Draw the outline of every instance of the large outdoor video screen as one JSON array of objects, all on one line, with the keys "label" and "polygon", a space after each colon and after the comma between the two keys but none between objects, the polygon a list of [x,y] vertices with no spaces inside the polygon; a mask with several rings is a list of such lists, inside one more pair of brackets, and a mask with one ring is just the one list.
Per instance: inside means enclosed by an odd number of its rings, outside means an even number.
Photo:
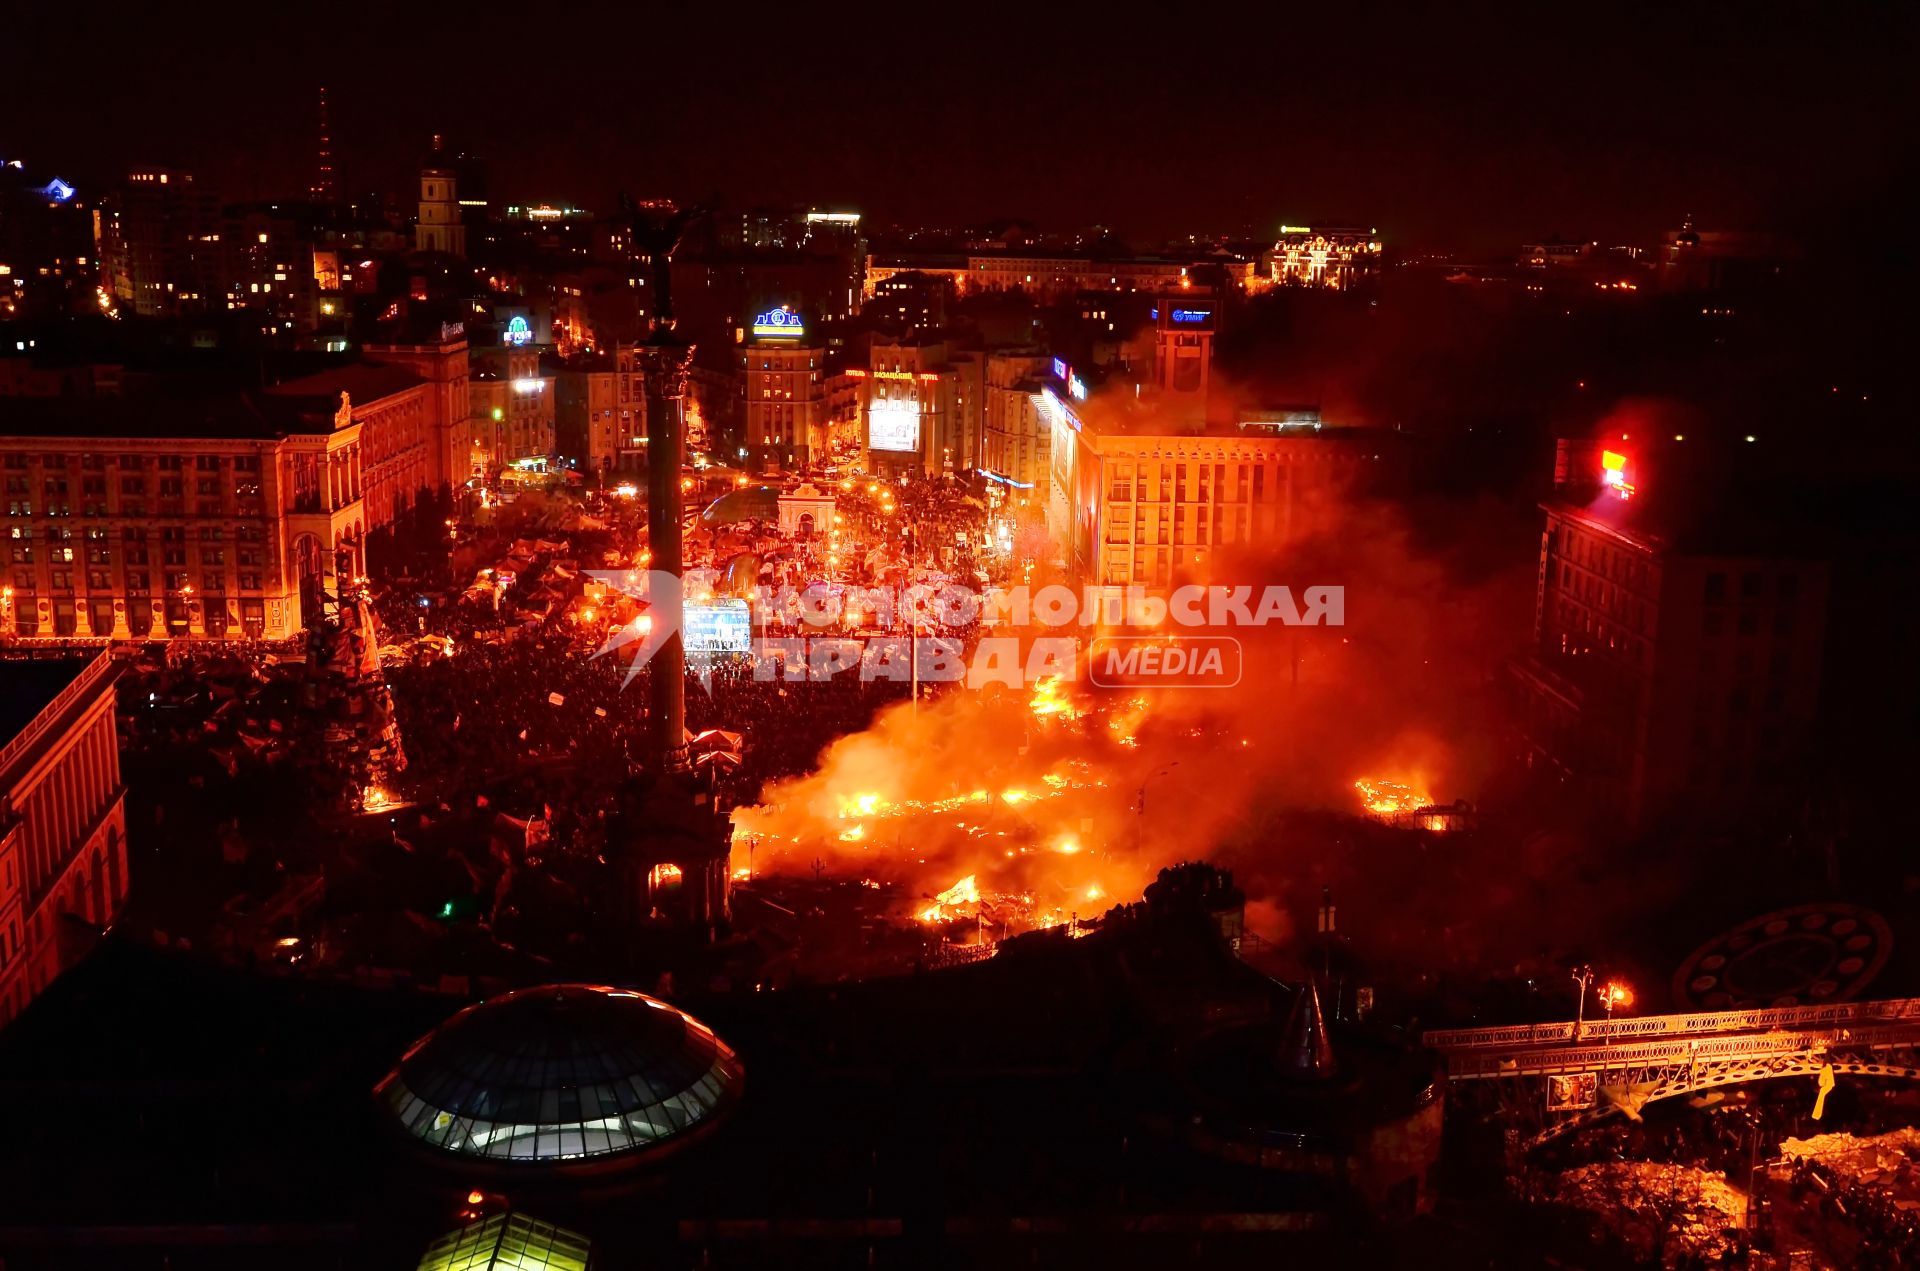
[{"label": "large outdoor video screen", "polygon": [[920,448],[920,414],[918,404],[911,401],[874,401],[869,408],[869,449],[896,452],[913,452]]},{"label": "large outdoor video screen", "polygon": [[751,618],[747,602],[737,599],[724,599],[706,604],[686,604],[683,609],[683,643],[687,652],[726,653],[746,653],[752,648]]}]

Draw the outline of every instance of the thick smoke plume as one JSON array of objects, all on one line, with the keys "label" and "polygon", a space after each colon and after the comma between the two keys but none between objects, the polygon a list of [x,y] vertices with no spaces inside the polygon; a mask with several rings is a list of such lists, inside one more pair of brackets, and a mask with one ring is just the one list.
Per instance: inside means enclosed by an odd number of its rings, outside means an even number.
[{"label": "thick smoke plume", "polygon": [[1498,736],[1488,699],[1493,664],[1524,635],[1528,597],[1524,572],[1491,577],[1424,551],[1408,517],[1382,504],[1344,499],[1309,509],[1292,547],[1259,555],[1222,556],[1200,582],[1222,585],[1340,585],[1346,589],[1345,626],[1233,628],[1244,647],[1244,677],[1235,687],[1112,692],[1082,680],[1030,692],[952,686],[934,701],[889,709],[870,729],[829,746],[814,773],[769,787],[761,804],[737,813],[736,866],[745,867],[749,836],[760,873],[826,869],[902,886],[924,912],[963,878],[1037,924],[1090,916],[1118,901],[1135,899],[1160,868],[1185,859],[1216,859],[1233,866],[1250,893],[1254,920],[1276,936],[1300,898],[1287,896],[1291,847],[1276,828],[1283,813],[1312,808],[1359,816],[1358,777],[1393,779],[1445,801],[1477,796]]}]

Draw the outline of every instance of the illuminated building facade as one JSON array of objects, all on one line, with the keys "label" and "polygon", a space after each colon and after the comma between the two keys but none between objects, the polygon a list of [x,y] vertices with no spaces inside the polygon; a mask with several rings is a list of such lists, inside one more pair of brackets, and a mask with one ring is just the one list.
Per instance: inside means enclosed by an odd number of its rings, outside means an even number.
[{"label": "illuminated building facade", "polygon": [[1159,296],[1151,313],[1154,335],[1155,384],[1159,391],[1162,410],[1171,424],[1190,427],[1206,421],[1214,338],[1217,328],[1219,307],[1217,298],[1208,288],[1185,288]]},{"label": "illuminated building facade", "polygon": [[440,412],[459,400],[456,384],[431,382],[398,365],[359,364],[281,384],[264,393],[6,399],[0,410],[0,469],[9,563],[1,626],[11,639],[291,638],[318,612],[318,596],[339,569],[364,573],[368,544],[428,495],[446,495],[462,428]]},{"label": "illuminated building facade", "polygon": [[556,376],[543,370],[540,351],[531,346],[486,347],[472,353],[473,368],[470,383],[473,428],[472,453],[489,473],[523,460],[546,458],[556,452]]},{"label": "illuminated building facade", "polygon": [[986,356],[985,417],[981,466],[1012,481],[1016,499],[1044,497],[1050,464],[1052,431],[1038,394],[1053,359],[1037,351],[1011,352],[993,352]]},{"label": "illuminated building facade", "polygon": [[100,273],[93,240],[93,205],[72,184],[54,175],[30,171],[23,162],[0,160],[0,318],[65,316],[99,310],[95,289]]},{"label": "illuminated building facade", "polygon": [[869,366],[864,370],[863,433],[869,471],[891,474],[939,475],[978,467],[984,444],[984,355],[970,351],[952,350],[943,340],[875,340],[870,347]]},{"label": "illuminated building facade", "polygon": [[1188,582],[1210,582],[1210,562],[1223,553],[1280,547],[1301,535],[1321,500],[1336,496],[1358,482],[1379,451],[1378,438],[1361,429],[1279,430],[1260,426],[1212,428],[1174,425],[1156,407],[1129,425],[1101,429],[1088,423],[1087,388],[1071,368],[1057,362],[1036,400],[1051,429],[1046,485],[1049,531],[1062,550],[1070,577],[1082,585],[1163,590]]},{"label": "illuminated building facade", "polygon": [[555,379],[555,424],[557,453],[579,472],[604,475],[620,466],[619,384],[613,355],[584,355],[567,362]]},{"label": "illuminated building facade", "polygon": [[802,315],[781,308],[757,314],[739,354],[745,392],[745,436],[749,462],[761,466],[804,467],[825,456],[828,442],[824,347],[810,340]]},{"label": "illuminated building facade", "polygon": [[1376,230],[1345,227],[1325,228],[1283,225],[1269,256],[1269,275],[1274,285],[1312,287],[1345,290],[1378,271],[1383,246]]},{"label": "illuminated building facade", "polygon": [[1168,258],[1138,257],[1103,259],[1057,255],[976,253],[964,255],[931,255],[882,259],[868,256],[865,279],[866,297],[874,298],[889,279],[911,273],[947,279],[957,295],[999,291],[1023,291],[1043,303],[1069,299],[1081,292],[1155,292],[1179,286],[1194,262]]},{"label": "illuminated building facade", "polygon": [[415,232],[415,250],[424,253],[437,253],[461,257],[466,256],[466,229],[459,197],[458,171],[443,150],[442,138],[437,134],[433,139],[433,152],[420,174],[420,194]]},{"label": "illuminated building facade", "polygon": [[1690,219],[1679,229],[1667,233],[1657,255],[1657,279],[1661,290],[1684,292],[1751,292],[1772,285],[1795,269],[1801,253],[1794,243],[1779,235],[1757,232],[1697,229]]},{"label": "illuminated building facade", "polygon": [[114,716],[116,664],[104,651],[92,658],[0,662],[0,698],[6,702],[0,739],[0,1027],[9,1022],[62,971],[75,950],[65,926],[69,917],[97,929],[113,923],[127,892],[124,797]]},{"label": "illuminated building facade", "polygon": [[[1590,809],[1631,828],[1670,816],[1697,823],[1730,824],[1767,813],[1805,759],[1821,688],[1828,566],[1790,550],[1754,550],[1721,519],[1711,528],[1646,486],[1664,471],[1645,449],[1561,442],[1557,499],[1545,505],[1533,647],[1511,665],[1522,709],[1522,747],[1527,763],[1565,782]],[[1667,466],[1665,481],[1682,482],[1677,466]]]},{"label": "illuminated building facade", "polygon": [[131,172],[124,184],[100,208],[96,223],[97,254],[101,263],[102,283],[117,304],[142,317],[166,316],[207,307],[223,290],[220,277],[220,208],[216,198],[198,185],[189,171],[145,167]]},{"label": "illuminated building facade", "polygon": [[647,422],[644,363],[644,346],[632,343],[621,343],[615,349],[615,402],[618,413],[616,431],[617,469],[631,471],[643,466],[646,452]]},{"label": "illuminated building facade", "polygon": [[860,312],[879,329],[907,336],[942,330],[947,324],[948,304],[955,293],[952,276],[943,273],[927,274],[910,271],[891,275],[874,283]]}]

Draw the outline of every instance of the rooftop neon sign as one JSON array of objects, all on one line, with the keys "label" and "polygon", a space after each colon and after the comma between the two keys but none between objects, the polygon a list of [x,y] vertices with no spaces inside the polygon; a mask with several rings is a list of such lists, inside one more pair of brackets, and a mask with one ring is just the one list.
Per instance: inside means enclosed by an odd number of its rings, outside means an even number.
[{"label": "rooftop neon sign", "polygon": [[754,336],[776,338],[800,338],[805,336],[805,326],[801,315],[786,308],[777,308],[762,313],[754,318],[751,329]]},{"label": "rooftop neon sign", "polygon": [[503,343],[514,346],[524,346],[531,343],[533,337],[530,325],[524,316],[516,315],[510,319],[503,337]]}]

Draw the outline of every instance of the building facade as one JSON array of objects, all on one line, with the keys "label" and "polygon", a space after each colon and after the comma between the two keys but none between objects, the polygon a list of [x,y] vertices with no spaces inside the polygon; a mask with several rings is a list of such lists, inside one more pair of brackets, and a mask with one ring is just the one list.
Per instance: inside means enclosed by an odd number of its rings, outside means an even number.
[{"label": "building facade", "polygon": [[1191,287],[1159,296],[1151,313],[1154,337],[1155,384],[1160,396],[1161,407],[1169,422],[1182,427],[1195,427],[1207,420],[1214,338],[1218,322],[1218,301],[1209,289]]},{"label": "building facade", "polygon": [[1375,230],[1346,227],[1319,228],[1283,225],[1269,256],[1269,276],[1273,285],[1315,287],[1344,291],[1374,274],[1380,266],[1382,243]]},{"label": "building facade", "polygon": [[868,470],[882,474],[936,476],[977,467],[984,451],[984,354],[954,349],[939,339],[874,340],[869,349],[869,364],[863,376],[862,429]]},{"label": "building facade", "polygon": [[755,466],[805,467],[825,457],[828,439],[824,347],[809,339],[801,316],[786,310],[774,310],[757,316],[738,355],[744,388],[745,439],[749,463]]},{"label": "building facade", "polygon": [[195,182],[192,172],[145,167],[131,172],[124,184],[98,210],[95,230],[103,284],[113,303],[143,317],[165,316],[205,308],[212,298],[225,294],[221,279],[220,205],[215,197]]},{"label": "building facade", "polygon": [[1594,446],[1562,443],[1560,496],[1545,506],[1532,646],[1510,665],[1520,701],[1522,758],[1567,786],[1582,804],[1628,831],[1671,816],[1699,824],[1730,825],[1780,811],[1778,800],[1806,759],[1820,699],[1829,567],[1822,561],[1787,551],[1738,551],[1729,543],[1692,542],[1652,528],[1658,518],[1633,516],[1629,504],[1640,497],[1630,459]]},{"label": "building facade", "polygon": [[29,171],[23,162],[0,160],[0,320],[18,317],[60,317],[99,311],[95,288],[100,276],[93,234],[93,201],[57,175]]},{"label": "building facade", "polygon": [[1088,424],[1067,386],[1050,383],[1038,397],[1052,430],[1047,488],[1049,530],[1060,549],[1070,576],[1081,585],[1104,587],[1140,586],[1158,592],[1189,582],[1210,582],[1212,563],[1223,554],[1272,550],[1306,532],[1316,502],[1337,496],[1360,479],[1378,447],[1362,429],[1286,436],[1257,431],[1161,429],[1101,432]]},{"label": "building facade", "polygon": [[482,476],[523,460],[543,459],[556,452],[556,376],[543,369],[540,353],[535,347],[486,347],[473,353],[469,389],[472,405],[472,457]]},{"label": "building facade", "polygon": [[1170,258],[1147,257],[1097,258],[1062,254],[1009,253],[976,253],[959,256],[932,255],[891,258],[867,257],[864,294],[870,299],[880,294],[890,279],[907,274],[922,275],[921,287],[936,279],[945,279],[955,295],[1002,291],[1023,291],[1042,303],[1069,299],[1081,292],[1155,292],[1180,286],[1194,262]]},{"label": "building facade", "polygon": [[612,355],[585,355],[572,360],[560,370],[555,383],[556,448],[563,460],[582,473],[603,477],[618,469],[622,452],[618,376]]},{"label": "building facade", "polygon": [[0,662],[0,679],[8,706],[6,735],[0,737],[0,1027],[5,1025],[54,980],[78,951],[69,918],[96,929],[109,925],[119,912],[128,888],[124,801],[114,717],[115,662],[104,651],[92,659]]},{"label": "building facade", "polygon": [[1013,490],[1026,497],[1043,497],[1047,488],[1052,438],[1051,428],[1038,394],[1053,359],[1035,350],[989,353],[986,359],[985,414],[981,467],[1011,481]]},{"label": "building facade", "polygon": [[399,367],[362,364],[282,384],[265,393],[224,393],[200,397],[10,398],[0,402],[0,470],[9,571],[0,599],[0,635],[17,640],[287,639],[318,616],[321,594],[340,570],[365,573],[370,537],[390,528],[426,494],[446,495],[456,429],[438,413],[455,396]]},{"label": "building facade", "polygon": [[458,171],[449,158],[444,157],[441,136],[433,137],[433,153],[420,173],[420,193],[415,231],[415,250],[424,253],[436,253],[462,257],[466,256],[466,229],[459,197]]}]

